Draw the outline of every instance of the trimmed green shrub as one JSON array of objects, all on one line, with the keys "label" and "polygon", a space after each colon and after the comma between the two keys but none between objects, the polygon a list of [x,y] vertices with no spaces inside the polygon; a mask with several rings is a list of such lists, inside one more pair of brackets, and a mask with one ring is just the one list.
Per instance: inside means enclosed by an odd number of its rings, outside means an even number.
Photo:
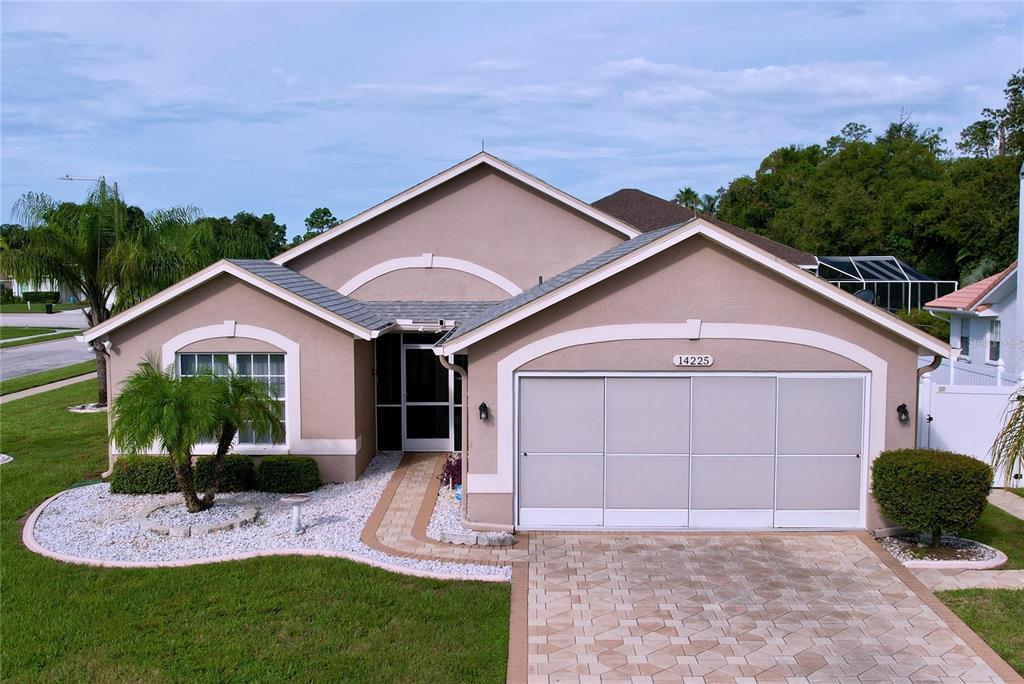
[{"label": "trimmed green shrub", "polygon": [[[218,485],[218,492],[240,492],[254,489],[256,480],[254,464],[251,458],[243,455],[230,454],[225,457]],[[213,469],[213,456],[203,456],[196,459],[195,470],[195,478],[196,488],[199,493],[203,493],[208,485]]]},{"label": "trimmed green shrub", "polygon": [[320,486],[319,470],[316,461],[310,457],[285,455],[264,457],[256,468],[258,488],[264,492],[295,493],[312,491]]},{"label": "trimmed green shrub", "polygon": [[983,512],[992,480],[992,470],[988,464],[969,456],[944,451],[921,449],[901,449],[882,453],[874,462],[872,469],[872,491],[884,515],[896,523],[915,532],[930,534],[932,547],[938,545],[943,531],[959,535],[971,529]]},{"label": "trimmed green shrub", "polygon": [[165,494],[179,491],[171,466],[166,457],[138,455],[125,455],[118,458],[114,466],[110,481],[110,492],[120,494]]},{"label": "trimmed green shrub", "polygon": [[[161,494],[178,492],[179,490],[172,468],[167,458],[162,456],[127,455],[121,457],[116,461],[111,478],[111,492],[122,494]],[[252,460],[246,456],[229,454],[226,458],[219,482],[218,492],[236,492],[254,489],[256,480],[255,471]],[[195,470],[195,484],[198,492],[203,493],[209,482],[209,478],[212,473],[213,456],[201,456],[196,459]]]},{"label": "trimmed green shrub", "polygon": [[25,302],[42,303],[59,303],[60,293],[56,291],[27,291],[22,293],[22,298]]}]

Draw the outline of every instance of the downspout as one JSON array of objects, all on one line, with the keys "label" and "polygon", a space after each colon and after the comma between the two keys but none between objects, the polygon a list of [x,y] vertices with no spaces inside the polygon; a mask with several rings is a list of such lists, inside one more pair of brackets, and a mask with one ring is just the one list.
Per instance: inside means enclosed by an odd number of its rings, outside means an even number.
[{"label": "downspout", "polygon": [[465,369],[457,365],[446,356],[442,354],[437,357],[443,367],[456,373],[461,378],[461,402],[463,414],[461,429],[461,440],[462,448],[460,454],[461,463],[462,499],[460,503],[460,519],[465,522],[468,499],[465,485],[468,473],[469,432],[468,427],[469,422],[468,407],[468,375]]},{"label": "downspout", "polygon": [[469,426],[470,419],[469,410],[469,388],[467,371],[450,360],[444,354],[438,354],[437,358],[443,367],[458,374],[461,378],[462,390],[462,405],[464,413],[462,424],[462,449],[460,453],[463,488],[460,509],[460,523],[466,528],[486,531],[513,532],[515,526],[489,523],[484,523],[469,521],[467,513],[468,501],[468,492],[466,486],[468,482]]},{"label": "downspout", "polygon": [[[938,369],[944,357],[936,354],[928,365],[922,367],[917,370],[917,408],[920,409],[921,399],[921,382],[924,375]],[[915,441],[915,445],[920,448],[918,437],[920,434],[920,428],[919,424],[916,428]],[[928,426],[929,436],[928,441],[930,447],[930,429],[931,415],[926,416],[926,422],[930,424]]]}]

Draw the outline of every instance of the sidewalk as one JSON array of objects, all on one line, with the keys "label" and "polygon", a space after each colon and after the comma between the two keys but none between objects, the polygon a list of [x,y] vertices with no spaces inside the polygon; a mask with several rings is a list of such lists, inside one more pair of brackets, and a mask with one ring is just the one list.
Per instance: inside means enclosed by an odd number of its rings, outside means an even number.
[{"label": "sidewalk", "polygon": [[0,396],[0,404],[4,404],[13,401],[49,391],[88,380],[96,378],[96,372],[94,371],[89,373],[27,389]]}]

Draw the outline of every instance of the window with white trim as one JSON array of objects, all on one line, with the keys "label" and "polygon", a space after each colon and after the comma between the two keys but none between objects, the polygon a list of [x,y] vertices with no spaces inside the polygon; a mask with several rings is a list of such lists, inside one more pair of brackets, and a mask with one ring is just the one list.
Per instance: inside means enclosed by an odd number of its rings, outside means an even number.
[{"label": "window with white trim", "polygon": [[995,362],[1000,359],[1001,333],[1001,322],[998,320],[991,320],[989,323],[988,346],[988,361]]},{"label": "window with white trim", "polygon": [[970,329],[971,323],[969,319],[961,319],[960,326],[960,358],[967,361],[970,354]]},{"label": "window with white trim", "polygon": [[[263,380],[270,386],[279,406],[282,419],[282,429],[285,428],[286,391],[285,374],[285,355],[272,353],[178,353],[177,358],[177,369],[180,377],[194,376],[201,372],[212,372],[216,375],[226,375],[231,368],[239,375]],[[273,443],[270,434],[257,434],[250,426],[240,426],[237,439],[240,445],[268,445]]]}]

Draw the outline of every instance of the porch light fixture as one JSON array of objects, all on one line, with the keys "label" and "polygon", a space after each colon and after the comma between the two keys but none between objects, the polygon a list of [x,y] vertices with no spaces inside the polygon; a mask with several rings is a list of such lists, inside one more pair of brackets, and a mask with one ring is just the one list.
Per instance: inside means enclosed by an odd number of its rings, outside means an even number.
[{"label": "porch light fixture", "polygon": [[909,411],[906,403],[901,403],[896,409],[899,423],[904,424],[908,423],[910,419]]},{"label": "porch light fixture", "polygon": [[486,403],[482,402],[478,407],[480,420],[486,422],[489,416],[489,408]]}]

